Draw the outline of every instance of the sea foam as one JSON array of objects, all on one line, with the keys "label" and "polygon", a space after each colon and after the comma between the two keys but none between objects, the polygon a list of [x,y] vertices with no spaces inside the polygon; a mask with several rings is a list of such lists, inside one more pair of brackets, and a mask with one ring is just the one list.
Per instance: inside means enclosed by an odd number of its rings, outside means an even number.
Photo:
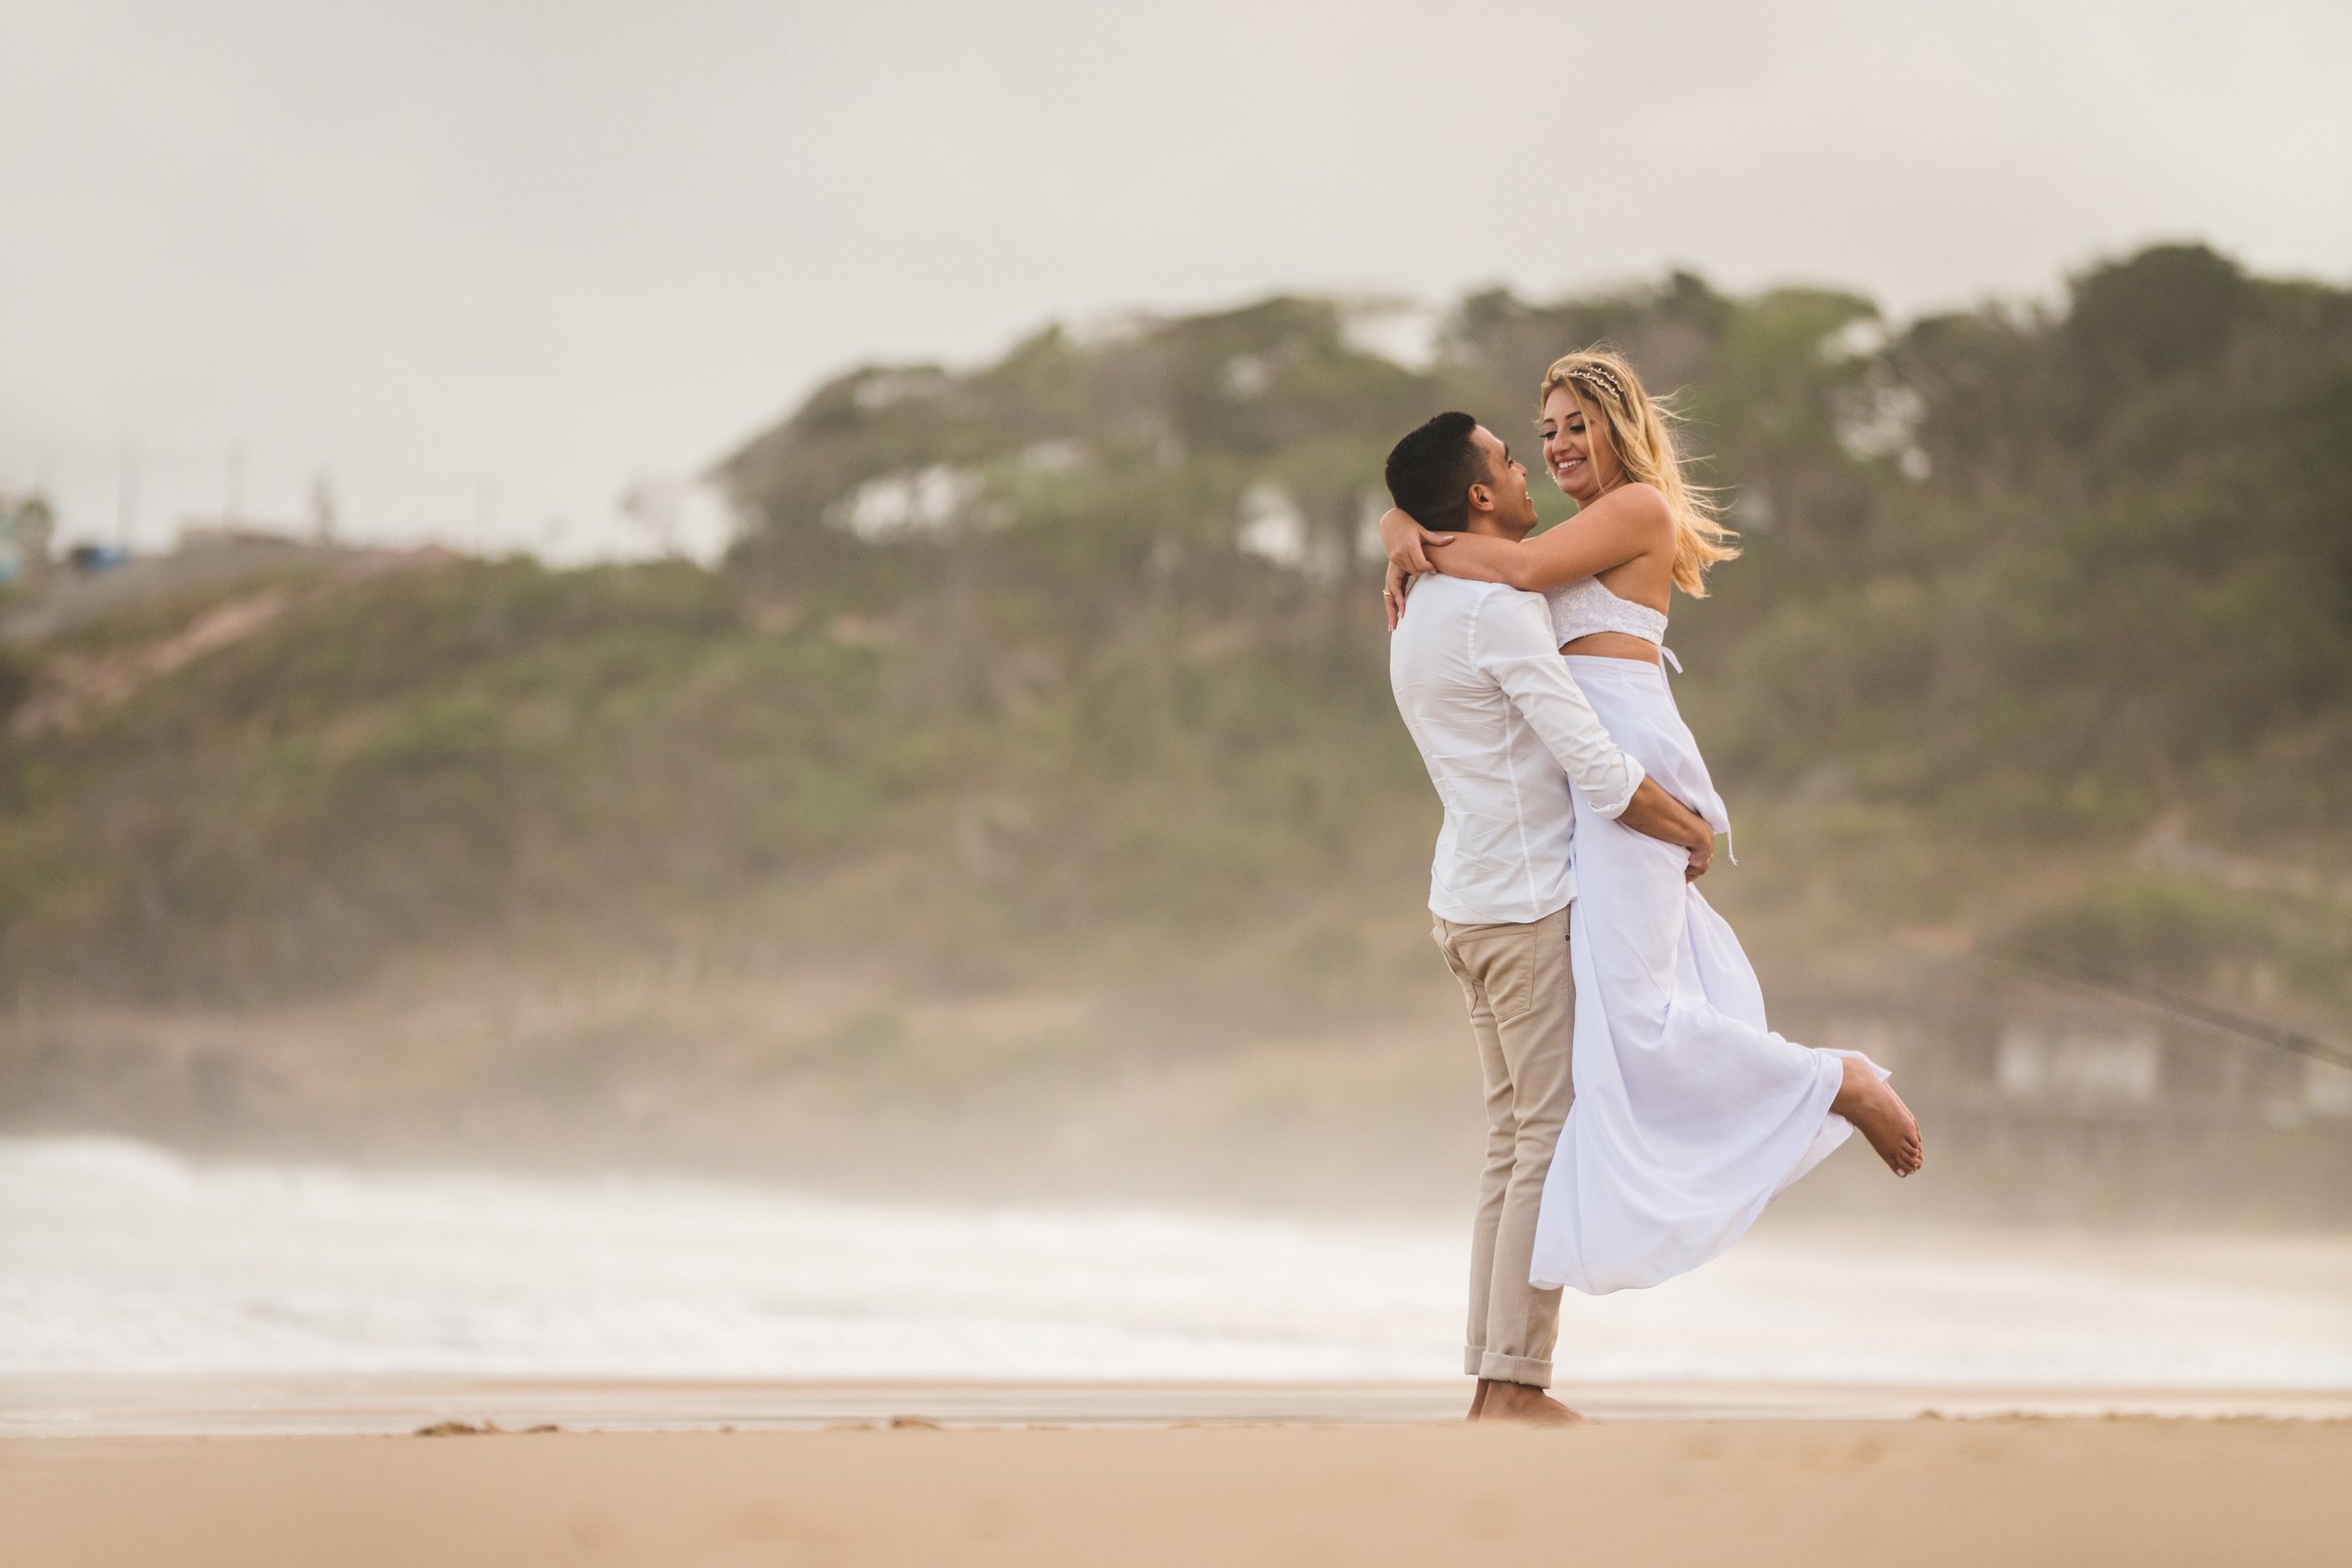
[{"label": "sea foam", "polygon": [[[643,1174],[567,1177],[191,1160],[149,1145],[110,1138],[0,1139],[0,1374],[437,1374],[531,1377],[1248,1380],[1433,1379],[1459,1375],[1467,1238],[1453,1229],[1333,1225],[1128,1209],[977,1208],[847,1202],[742,1184]],[[1662,1288],[1564,1303],[1561,1374],[1582,1381],[1772,1381],[2309,1389],[2352,1388],[2352,1241],[1920,1236],[1893,1247],[1864,1237],[1774,1237],[1769,1223],[1729,1256]]]}]

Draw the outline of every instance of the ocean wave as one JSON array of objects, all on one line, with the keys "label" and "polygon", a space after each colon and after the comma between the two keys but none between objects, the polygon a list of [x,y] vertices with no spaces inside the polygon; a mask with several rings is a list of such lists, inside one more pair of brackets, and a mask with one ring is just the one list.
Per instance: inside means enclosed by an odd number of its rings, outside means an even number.
[{"label": "ocean wave", "polygon": [[[1448,1229],[1332,1225],[1128,1209],[980,1208],[849,1202],[728,1182],[640,1174],[565,1177],[191,1159],[128,1139],[0,1139],[0,1374],[437,1374],[529,1377],[1117,1379],[1436,1379],[1458,1373],[1467,1238]],[[1660,1289],[1565,1303],[1559,1359],[1563,1374],[1585,1381],[1802,1381],[2310,1389],[2352,1388],[2352,1242],[2007,1238],[1774,1238],[1768,1228],[1721,1261]]]}]

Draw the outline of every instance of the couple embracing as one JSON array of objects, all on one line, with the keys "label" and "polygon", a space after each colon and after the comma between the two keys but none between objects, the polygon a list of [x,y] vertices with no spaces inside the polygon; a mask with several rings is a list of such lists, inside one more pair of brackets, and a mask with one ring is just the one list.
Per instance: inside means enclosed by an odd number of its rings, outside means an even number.
[{"label": "couple embracing", "polygon": [[1707,498],[1684,482],[1667,414],[1619,354],[1593,349],[1554,362],[1538,391],[1542,459],[1577,514],[1537,537],[1525,467],[1470,414],[1444,413],[1403,438],[1385,475],[1395,506],[1382,520],[1395,696],[1446,808],[1429,895],[1437,941],[1465,993],[1483,1069],[1488,1135],[1474,1224],[1465,1371],[1478,1380],[1470,1417],[1559,1423],[1577,1418],[1548,1394],[1562,1287],[1597,1293],[1658,1283],[1718,1256],[1751,1226],[1766,1205],[1859,1128],[1898,1177],[1921,1167],[1917,1123],[1866,1057],[1800,1047],[1767,1029],[1759,982],[1732,932],[1695,888],[1729,820],[1670,691],[1662,658],[1671,592],[1703,596],[1705,570],[1735,553]]}]

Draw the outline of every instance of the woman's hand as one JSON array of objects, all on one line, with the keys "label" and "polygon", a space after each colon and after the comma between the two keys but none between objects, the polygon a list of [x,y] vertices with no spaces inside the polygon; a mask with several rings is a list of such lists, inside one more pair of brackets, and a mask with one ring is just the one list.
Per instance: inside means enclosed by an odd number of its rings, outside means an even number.
[{"label": "woman's hand", "polygon": [[1393,633],[1401,620],[1406,598],[1415,579],[1392,560],[1387,566],[1383,594],[1388,629]]},{"label": "woman's hand", "polygon": [[1380,534],[1383,551],[1392,565],[1411,575],[1427,574],[1436,570],[1425,550],[1453,543],[1455,534],[1422,528],[1407,512],[1391,507],[1380,519]]}]

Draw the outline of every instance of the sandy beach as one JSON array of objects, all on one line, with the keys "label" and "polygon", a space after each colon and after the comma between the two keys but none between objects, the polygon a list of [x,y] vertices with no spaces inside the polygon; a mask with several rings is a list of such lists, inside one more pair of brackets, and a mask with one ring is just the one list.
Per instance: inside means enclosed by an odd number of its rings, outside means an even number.
[{"label": "sandy beach", "polygon": [[0,1143],[0,1565],[251,1568],[407,1563],[921,1565],[1448,1563],[1498,1548],[1656,1564],[2286,1565],[2352,1562],[2338,1479],[2352,1470],[2352,1245],[2335,1236],[1948,1234],[1765,1238],[1661,1290],[1571,1303],[1562,1396],[1598,1421],[1564,1433],[1463,1428],[1467,1382],[1446,1373],[1460,1300],[1460,1232],[1188,1214],[860,1206],[738,1185],[615,1174],[588,1180],[200,1161],[117,1142]]},{"label": "sandy beach", "polygon": [[467,1562],[536,1564],[1121,1565],[1453,1563],[1499,1551],[1647,1564],[1818,1565],[1898,1560],[1920,1565],[2333,1565],[2352,1558],[2352,1529],[2339,1506],[2340,1480],[2352,1468],[2352,1425],[2339,1421],[2011,1418],[1891,1422],[1606,1422],[1560,1432],[1418,1425],[1196,1426],[1135,1429],[939,1430],[874,1423],[816,1432],[701,1432],[391,1437],[15,1439],[0,1443],[0,1508],[13,1561],[53,1568],[153,1562],[208,1568]]}]

